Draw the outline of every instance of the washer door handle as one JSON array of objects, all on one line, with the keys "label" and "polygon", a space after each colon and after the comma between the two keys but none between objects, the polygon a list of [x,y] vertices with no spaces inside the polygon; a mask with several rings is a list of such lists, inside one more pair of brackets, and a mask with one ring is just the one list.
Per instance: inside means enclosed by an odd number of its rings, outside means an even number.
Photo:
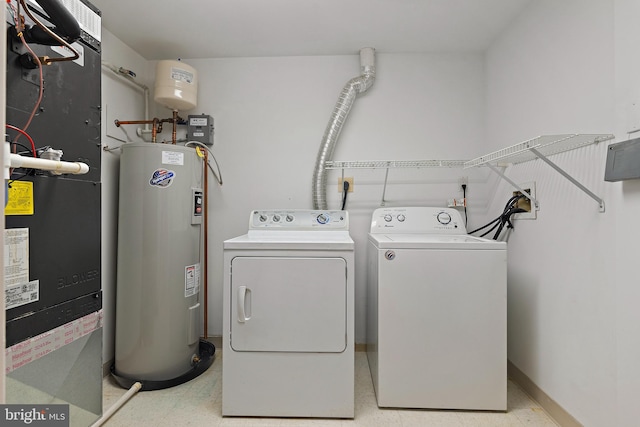
[{"label": "washer door handle", "polygon": [[[244,286],[239,286],[238,289],[237,301],[238,323],[244,323],[251,319],[251,306],[250,308],[251,300],[251,290]],[[248,306],[246,305],[248,301]],[[249,314],[247,317],[247,313]]]}]

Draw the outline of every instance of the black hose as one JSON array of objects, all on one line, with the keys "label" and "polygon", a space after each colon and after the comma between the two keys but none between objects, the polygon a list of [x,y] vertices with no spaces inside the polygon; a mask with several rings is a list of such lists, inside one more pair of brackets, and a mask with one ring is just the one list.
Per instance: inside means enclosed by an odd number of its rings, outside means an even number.
[{"label": "black hose", "polygon": [[491,227],[489,230],[484,232],[480,237],[484,237],[492,232],[496,230],[493,236],[493,240],[497,240],[505,227],[509,229],[515,229],[510,217],[517,213],[527,212],[525,210],[517,207],[517,201],[527,196],[521,195],[515,195],[510,198],[505,205],[505,206],[501,215],[485,225],[470,232],[467,234],[472,234],[485,229]]}]

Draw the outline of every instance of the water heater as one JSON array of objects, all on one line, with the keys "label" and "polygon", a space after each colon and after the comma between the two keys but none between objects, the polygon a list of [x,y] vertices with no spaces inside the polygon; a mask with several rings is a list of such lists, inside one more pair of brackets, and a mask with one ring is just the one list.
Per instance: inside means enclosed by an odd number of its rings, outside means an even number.
[{"label": "water heater", "polygon": [[200,299],[199,295],[201,274],[200,257],[203,198],[202,186],[203,164],[194,149],[177,145],[142,143],[127,143],[122,146],[120,182],[116,316],[115,364],[112,369],[115,377],[143,382],[143,390],[146,383],[161,384],[158,389],[184,382],[175,380],[190,375],[201,358],[199,342]]}]

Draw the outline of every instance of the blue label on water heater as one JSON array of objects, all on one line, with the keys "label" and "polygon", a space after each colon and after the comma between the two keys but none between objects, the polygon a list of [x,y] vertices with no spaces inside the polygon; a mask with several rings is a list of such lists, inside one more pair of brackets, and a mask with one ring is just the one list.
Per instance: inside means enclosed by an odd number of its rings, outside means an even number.
[{"label": "blue label on water heater", "polygon": [[154,171],[154,172],[149,182],[152,186],[162,187],[166,187],[170,186],[175,176],[175,172],[170,170],[164,169],[158,169]]}]

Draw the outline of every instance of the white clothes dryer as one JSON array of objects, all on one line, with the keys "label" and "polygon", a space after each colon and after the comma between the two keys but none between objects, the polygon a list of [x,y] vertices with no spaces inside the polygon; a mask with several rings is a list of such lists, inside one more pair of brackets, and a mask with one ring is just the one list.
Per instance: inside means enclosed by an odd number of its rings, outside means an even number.
[{"label": "white clothes dryer", "polygon": [[224,241],[223,377],[222,414],[228,416],[354,418],[354,243],[349,234],[348,213],[343,211],[293,210],[256,210],[251,213],[248,234]]},{"label": "white clothes dryer", "polygon": [[378,405],[384,407],[484,410],[506,411],[507,367],[506,293],[507,261],[506,243],[468,236],[459,211],[443,208],[408,207],[376,209],[373,214],[368,244],[367,299],[367,353]]}]

